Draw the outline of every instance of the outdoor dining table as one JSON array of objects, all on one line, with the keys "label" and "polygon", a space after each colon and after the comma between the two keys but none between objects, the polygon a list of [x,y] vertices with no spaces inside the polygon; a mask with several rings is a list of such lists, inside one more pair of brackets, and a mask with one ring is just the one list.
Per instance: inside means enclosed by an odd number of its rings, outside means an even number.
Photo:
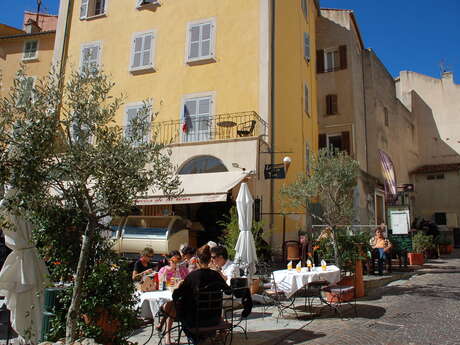
[{"label": "outdoor dining table", "polygon": [[289,298],[298,291],[306,286],[306,284],[316,281],[325,280],[330,284],[334,284],[340,280],[340,269],[334,265],[328,265],[324,271],[321,267],[313,267],[309,272],[305,266],[298,273],[296,269],[288,270],[279,270],[273,272],[273,277],[276,284],[277,288],[284,292]]},{"label": "outdoor dining table", "polygon": [[139,292],[139,302],[136,306],[140,308],[141,317],[147,319],[152,319],[156,316],[162,305],[166,304],[167,302],[172,301],[172,290],[157,290],[159,291],[145,292]]}]

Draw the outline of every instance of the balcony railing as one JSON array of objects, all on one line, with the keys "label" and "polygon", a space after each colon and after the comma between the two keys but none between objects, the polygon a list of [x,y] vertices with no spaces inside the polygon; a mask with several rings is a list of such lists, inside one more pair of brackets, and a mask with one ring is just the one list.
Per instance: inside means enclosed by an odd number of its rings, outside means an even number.
[{"label": "balcony railing", "polygon": [[153,136],[157,142],[168,144],[185,143],[232,139],[248,137],[255,137],[268,134],[268,125],[255,111],[248,112],[228,113],[225,114],[189,116],[183,119],[159,122],[153,122]]}]

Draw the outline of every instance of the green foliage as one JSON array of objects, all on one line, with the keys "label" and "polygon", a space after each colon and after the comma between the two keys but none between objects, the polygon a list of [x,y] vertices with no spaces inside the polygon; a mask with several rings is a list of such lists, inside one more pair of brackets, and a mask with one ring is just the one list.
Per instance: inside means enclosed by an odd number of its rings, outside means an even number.
[{"label": "green foliage", "polygon": [[418,232],[413,236],[412,241],[412,245],[414,253],[417,253],[422,254],[427,250],[433,248],[434,245],[433,240],[433,236],[431,235],[426,235],[421,232]]},{"label": "green foliage", "polygon": [[[371,249],[369,242],[371,236],[367,233],[363,233],[347,234],[347,231],[341,229],[336,232],[336,237],[338,252],[339,263],[337,263],[342,271],[354,272],[356,260],[364,260],[367,258],[367,254]],[[334,252],[334,248],[332,240],[332,237],[326,237],[314,242],[318,247],[316,250],[320,258],[330,262],[331,261],[335,261]]]},{"label": "green foliage", "polygon": [[[31,97],[25,97],[25,70],[20,70],[12,88],[7,96],[0,99],[0,185],[10,185],[15,191],[8,199],[9,211],[25,213],[36,227],[35,234],[39,249],[48,265],[52,280],[69,282],[74,290],[62,302],[71,309],[67,315],[67,343],[78,336],[90,336],[89,327],[81,327],[81,314],[94,311],[95,306],[110,310],[110,315],[121,318],[121,327],[113,342],[121,344],[135,321],[134,312],[130,311],[134,301],[132,294],[133,286],[129,275],[122,269],[108,269],[119,266],[119,258],[110,255],[110,241],[102,235],[107,228],[102,224],[106,216],[117,216],[129,213],[137,198],[152,189],[162,189],[166,194],[175,195],[179,193],[179,179],[174,175],[175,170],[163,145],[156,143],[150,129],[153,118],[150,103],[147,99],[136,118],[129,122],[126,129],[116,125],[115,116],[122,103],[123,97],[114,97],[110,94],[114,84],[103,72],[72,72],[64,79],[53,73],[42,79],[36,80]],[[64,318],[57,318],[56,334],[65,327]]]},{"label": "green foliage", "polygon": [[[230,215],[226,217],[224,221],[219,222],[219,225],[224,226],[225,228],[223,235],[220,239],[226,248],[229,254],[229,257],[234,258],[235,254],[235,249],[239,235],[240,231],[238,223],[238,216],[237,209],[234,205],[230,210]],[[253,234],[257,254],[259,262],[265,262],[271,260],[271,248],[269,244],[264,240],[263,235],[263,222],[261,221],[257,222],[253,220],[253,224],[251,230]]]},{"label": "green foliage", "polygon": [[[321,149],[317,157],[312,159],[311,171],[311,175],[305,174],[300,174],[292,184],[283,186],[281,190],[281,195],[284,209],[293,208],[299,210],[310,211],[313,217],[315,217],[322,223],[333,227],[338,224],[351,224],[353,217],[353,191],[356,186],[359,168],[359,164],[343,151],[331,151],[327,149]],[[321,213],[316,213],[315,202],[317,198],[321,206]]]}]

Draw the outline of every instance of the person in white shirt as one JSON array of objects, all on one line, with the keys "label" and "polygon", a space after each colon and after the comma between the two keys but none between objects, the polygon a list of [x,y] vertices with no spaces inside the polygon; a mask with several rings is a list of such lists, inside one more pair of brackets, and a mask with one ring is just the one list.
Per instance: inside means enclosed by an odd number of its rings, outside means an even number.
[{"label": "person in white shirt", "polygon": [[211,249],[211,256],[212,264],[213,268],[219,272],[227,283],[229,285],[232,278],[240,277],[240,271],[238,266],[228,259],[228,253],[225,247],[221,246],[217,246]]}]

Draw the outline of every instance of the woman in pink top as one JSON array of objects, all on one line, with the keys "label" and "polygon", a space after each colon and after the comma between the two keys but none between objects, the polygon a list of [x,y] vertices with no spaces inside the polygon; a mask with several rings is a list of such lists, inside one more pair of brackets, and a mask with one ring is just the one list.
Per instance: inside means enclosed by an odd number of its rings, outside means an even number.
[{"label": "woman in pink top", "polygon": [[172,278],[180,278],[182,281],[189,273],[186,267],[179,265],[181,258],[179,251],[174,250],[169,253],[168,258],[169,264],[161,268],[159,272],[160,281],[165,280],[169,283],[171,282]]}]

